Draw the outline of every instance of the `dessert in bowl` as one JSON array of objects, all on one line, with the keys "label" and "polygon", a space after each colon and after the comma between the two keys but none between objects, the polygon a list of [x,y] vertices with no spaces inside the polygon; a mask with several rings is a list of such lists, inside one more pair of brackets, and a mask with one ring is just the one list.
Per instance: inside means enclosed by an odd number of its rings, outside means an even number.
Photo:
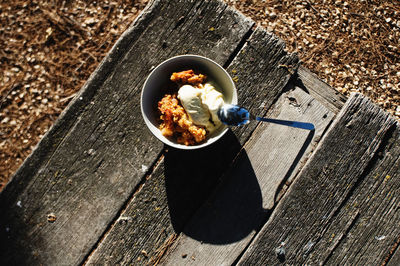
[{"label": "dessert in bowl", "polygon": [[234,83],[229,75],[222,67],[212,60],[202,56],[194,55],[181,55],[169,59],[163,62],[152,71],[144,83],[141,96],[141,108],[144,121],[152,133],[160,140],[170,146],[181,149],[197,149],[207,146],[216,141],[228,130],[227,126],[220,122],[216,113],[223,104],[237,104],[237,93]]}]

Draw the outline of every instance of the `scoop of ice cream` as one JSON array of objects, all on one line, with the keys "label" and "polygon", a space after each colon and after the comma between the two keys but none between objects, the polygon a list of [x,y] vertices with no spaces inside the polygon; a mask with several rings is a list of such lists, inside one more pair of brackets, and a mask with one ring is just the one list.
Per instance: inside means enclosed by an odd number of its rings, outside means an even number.
[{"label": "scoop of ice cream", "polygon": [[208,82],[199,88],[194,87],[190,85],[185,85],[180,88],[178,92],[178,96],[185,110],[188,114],[193,123],[197,125],[205,126],[208,131],[211,132],[221,125],[221,123],[217,115],[218,109],[224,104],[223,95],[215,89],[215,87]]},{"label": "scoop of ice cream", "polygon": [[210,113],[212,122],[214,123],[215,127],[218,127],[221,123],[221,122],[218,117],[217,112],[224,104],[223,94],[216,90],[214,86],[207,82],[204,86],[202,94],[202,103],[207,106],[208,109]]},{"label": "scoop of ice cream", "polygon": [[203,104],[202,99],[202,95],[203,89],[196,88],[190,85],[185,85],[180,88],[178,92],[178,96],[185,110],[194,124],[204,126],[207,128],[211,126],[210,117],[210,113],[206,105]]}]

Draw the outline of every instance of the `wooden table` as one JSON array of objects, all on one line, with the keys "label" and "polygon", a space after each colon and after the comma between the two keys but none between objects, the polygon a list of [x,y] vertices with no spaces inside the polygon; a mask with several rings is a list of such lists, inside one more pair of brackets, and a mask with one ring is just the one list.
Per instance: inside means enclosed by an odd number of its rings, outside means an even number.
[{"label": "wooden table", "polygon": [[[399,123],[360,94],[354,94],[347,100],[302,66],[297,56],[286,52],[282,41],[221,1],[157,0],[151,2],[119,40],[73,101],[18,171],[11,182],[0,195],[0,209],[1,265],[150,264],[248,265],[297,264],[377,264],[400,265],[400,194],[399,170],[400,140]],[[311,122],[317,127],[314,132],[265,123],[251,123],[244,127],[233,128],[218,142],[209,147],[193,151],[176,150],[165,146],[152,136],[141,117],[139,99],[143,82],[155,65],[175,55],[187,53],[204,55],[223,65],[236,81],[240,103],[256,115]]]}]

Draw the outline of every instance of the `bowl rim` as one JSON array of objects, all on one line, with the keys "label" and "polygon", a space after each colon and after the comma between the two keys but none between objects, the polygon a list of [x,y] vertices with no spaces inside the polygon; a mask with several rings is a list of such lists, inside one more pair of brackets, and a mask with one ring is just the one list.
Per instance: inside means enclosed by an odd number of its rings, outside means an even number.
[{"label": "bowl rim", "polygon": [[231,84],[233,89],[232,94],[232,98],[230,103],[237,104],[237,89],[235,84],[232,78],[226,70],[219,64],[213,60],[204,56],[193,54],[185,54],[181,55],[177,55],[169,58],[163,61],[153,68],[146,78],[145,82],[143,84],[141,92],[140,101],[141,114],[147,127],[155,137],[165,144],[171,147],[179,149],[187,150],[191,150],[198,149],[206,147],[219,140],[229,129],[229,127],[225,125],[221,125],[225,128],[216,136],[200,144],[196,145],[186,145],[177,143],[170,140],[162,135],[160,130],[156,127],[153,124],[147,117],[144,111],[143,101],[144,93],[145,88],[148,83],[151,76],[160,68],[164,65],[171,61],[181,58],[187,57],[188,58],[199,58],[217,66],[228,78]]}]

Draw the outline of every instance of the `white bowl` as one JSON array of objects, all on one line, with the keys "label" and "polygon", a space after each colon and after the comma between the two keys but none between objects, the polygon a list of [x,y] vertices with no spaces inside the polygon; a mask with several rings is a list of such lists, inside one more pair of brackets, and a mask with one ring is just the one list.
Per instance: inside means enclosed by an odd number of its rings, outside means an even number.
[{"label": "white bowl", "polygon": [[177,72],[185,70],[192,69],[197,73],[205,74],[207,77],[207,82],[211,82],[216,85],[217,90],[221,91],[224,97],[225,103],[237,104],[237,93],[235,85],[229,74],[218,64],[212,60],[202,56],[194,55],[180,55],[169,59],[163,62],[154,69],[147,78],[142,89],[141,96],[141,109],[142,115],[146,124],[152,133],[160,140],[164,143],[175,148],[182,149],[198,149],[209,145],[215,142],[227,132],[228,128],[224,125],[215,130],[212,134],[208,135],[205,141],[197,145],[188,146],[178,143],[170,138],[164,137],[159,129],[159,123],[158,102],[168,92],[167,88],[171,86],[170,76],[173,72]]}]

